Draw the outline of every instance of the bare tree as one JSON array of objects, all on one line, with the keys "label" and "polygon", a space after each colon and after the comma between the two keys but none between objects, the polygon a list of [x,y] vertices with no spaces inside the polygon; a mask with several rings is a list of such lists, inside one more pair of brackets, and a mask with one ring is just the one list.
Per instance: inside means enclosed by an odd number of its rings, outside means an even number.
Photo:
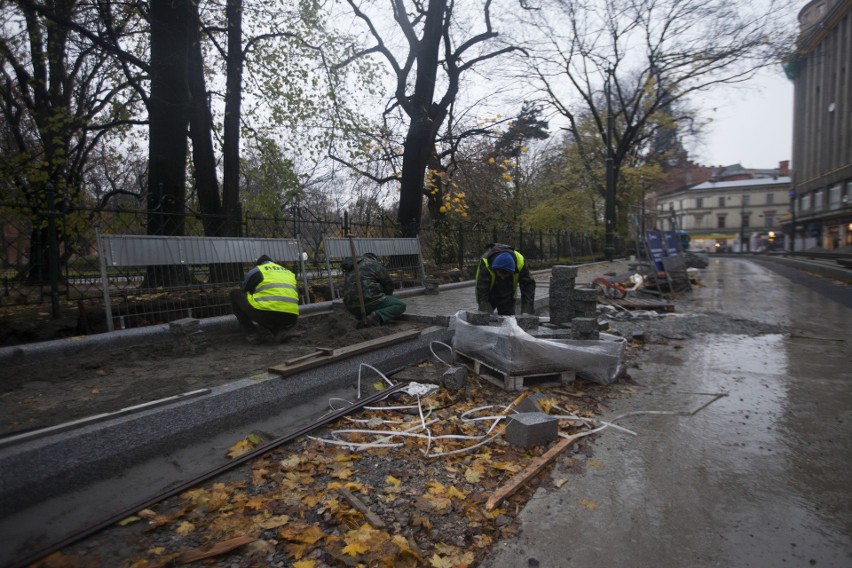
[{"label": "bare tree", "polygon": [[[23,201],[32,210],[28,280],[46,280],[50,258],[47,248],[51,238],[55,237],[66,258],[74,252],[75,235],[66,235],[60,230],[50,232],[44,217],[86,202],[86,181],[92,158],[108,160],[107,146],[120,146],[122,134],[133,125],[141,122],[138,117],[140,97],[120,71],[119,63],[108,54],[96,48],[78,29],[85,28],[95,35],[105,33],[106,24],[93,4],[76,0],[51,1],[19,0],[0,4],[5,19],[0,44],[0,108],[4,121],[0,185],[5,198]],[[133,27],[132,17],[111,21],[117,30]],[[67,221],[63,226],[68,233],[74,225]]]},{"label": "bare tree", "polygon": [[409,121],[403,147],[401,173],[376,180],[383,182],[399,180],[400,186],[398,219],[403,235],[412,236],[418,233],[423,203],[425,173],[436,155],[435,144],[438,133],[459,93],[460,79],[464,73],[485,61],[515,50],[513,46],[498,47],[495,41],[498,35],[492,25],[491,14],[492,0],[486,0],[481,7],[481,32],[474,33],[457,17],[455,0],[430,0],[426,2],[387,0],[397,29],[404,37],[405,47],[399,50],[382,33],[378,15],[367,14],[364,3],[347,0],[354,15],[366,25],[374,44],[353,54],[347,63],[377,53],[391,68],[395,82],[393,101],[386,113],[400,107]]},{"label": "bare tree", "polygon": [[540,10],[528,12],[539,32],[535,44],[530,44],[530,70],[550,107],[567,122],[566,127],[573,137],[584,166],[591,171],[599,165],[601,157],[597,147],[592,147],[584,133],[584,119],[591,119],[600,139],[607,139],[607,87],[610,94],[613,117],[612,156],[616,183],[623,167],[651,160],[660,152],[661,129],[672,131],[691,123],[695,116],[687,104],[693,96],[716,85],[741,83],[751,78],[760,69],[777,62],[784,46],[789,44],[792,32],[778,13],[790,5],[789,0],[769,0],[763,3],[739,2],[730,0],[541,0]]}]

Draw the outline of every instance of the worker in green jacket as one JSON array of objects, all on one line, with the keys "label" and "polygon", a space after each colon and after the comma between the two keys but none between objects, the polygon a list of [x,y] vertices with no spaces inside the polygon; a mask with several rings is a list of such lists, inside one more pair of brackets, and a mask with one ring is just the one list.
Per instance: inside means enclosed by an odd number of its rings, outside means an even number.
[{"label": "worker in green jacket", "polygon": [[481,258],[476,275],[476,299],[479,311],[491,313],[496,307],[498,315],[515,315],[515,306],[518,289],[521,293],[521,312],[527,314],[534,314],[535,283],[522,255],[511,247],[503,244],[489,244],[488,249]]},{"label": "worker in green jacket", "polygon": [[363,295],[364,309],[366,313],[362,314],[356,281],[356,273],[352,259],[346,258],[340,263],[345,275],[343,289],[343,302],[348,311],[357,318],[356,328],[370,327],[383,324],[397,318],[405,312],[407,306],[405,302],[393,296],[394,288],[394,283],[388,272],[374,253],[368,252],[358,258],[358,273],[360,277],[361,291]]},{"label": "worker in green jacket", "polygon": [[281,341],[287,337],[286,331],[297,324],[299,312],[299,300],[296,277],[293,272],[273,262],[269,256],[263,254],[257,261],[255,266],[246,275],[239,290],[231,290],[230,297],[233,310],[241,327],[246,333],[246,340],[250,343],[259,343],[263,338],[264,332],[271,334],[273,341]]}]

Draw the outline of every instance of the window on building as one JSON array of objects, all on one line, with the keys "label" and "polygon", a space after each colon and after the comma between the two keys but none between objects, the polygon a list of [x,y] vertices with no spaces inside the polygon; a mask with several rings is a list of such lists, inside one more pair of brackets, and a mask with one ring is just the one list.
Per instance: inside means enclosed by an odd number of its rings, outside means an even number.
[{"label": "window on building", "polygon": [[822,190],[814,191],[813,198],[813,211],[820,211],[823,209],[824,201],[823,202],[824,197],[824,193]]},{"label": "window on building", "polygon": [[750,195],[744,194],[743,193],[741,200],[742,205],[745,206],[750,204]]},{"label": "window on building", "polygon": [[808,212],[811,208],[811,193],[800,196],[800,206],[799,210],[803,212]]},{"label": "window on building", "polygon": [[766,213],[764,217],[766,224],[765,226],[768,228],[772,228],[775,227],[775,215],[771,213]]},{"label": "window on building", "polygon": [[828,191],[828,208],[831,210],[839,209],[841,207],[842,191],[842,185],[839,183],[830,187]]},{"label": "window on building", "polygon": [[678,206],[679,210],[683,210],[684,208],[684,203],[682,199],[680,201],[679,199]]},{"label": "window on building", "polygon": [[699,197],[697,198],[696,199],[696,208],[702,208],[703,206],[703,198]]},{"label": "window on building", "polygon": [[725,219],[725,215],[719,215],[717,218],[717,228],[718,228],[722,229],[726,227]]},{"label": "window on building", "polygon": [[750,225],[750,214],[748,213],[743,213],[741,219],[742,223],[742,227],[749,227]]},{"label": "window on building", "polygon": [[699,229],[703,228],[704,223],[703,222],[704,215],[696,215],[695,218],[695,229]]},{"label": "window on building", "polygon": [[774,204],[774,195],[773,193],[770,193],[766,194],[766,203],[767,205],[771,205]]},{"label": "window on building", "polygon": [[718,206],[721,207],[725,207],[725,198],[724,196],[720,196],[718,199]]}]

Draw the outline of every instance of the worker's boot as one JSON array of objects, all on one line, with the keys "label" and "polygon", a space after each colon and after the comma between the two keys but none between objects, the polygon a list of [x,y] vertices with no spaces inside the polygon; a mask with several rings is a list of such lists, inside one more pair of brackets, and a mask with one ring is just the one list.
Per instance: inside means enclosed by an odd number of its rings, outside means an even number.
[{"label": "worker's boot", "polygon": [[361,329],[367,327],[371,327],[380,325],[383,323],[380,317],[377,313],[371,313],[363,320],[359,320],[356,324],[356,329]]},{"label": "worker's boot", "polygon": [[370,327],[382,325],[383,322],[381,318],[378,314],[374,312],[368,315],[366,319],[366,327]]}]

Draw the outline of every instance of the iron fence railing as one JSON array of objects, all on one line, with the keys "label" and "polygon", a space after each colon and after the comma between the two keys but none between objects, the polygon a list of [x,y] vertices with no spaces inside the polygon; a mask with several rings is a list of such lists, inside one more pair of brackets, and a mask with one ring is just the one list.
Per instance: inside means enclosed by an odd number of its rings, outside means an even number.
[{"label": "iron fence railing", "polygon": [[[97,310],[103,298],[96,234],[146,234],[148,218],[145,211],[132,207],[118,207],[110,209],[66,208],[61,211],[40,211],[18,204],[0,202],[0,226],[3,230],[0,245],[0,318],[4,318],[7,312],[27,306],[39,306],[39,313],[58,317],[60,309],[87,310]],[[426,277],[449,281],[472,279],[479,258],[489,243],[506,243],[521,251],[533,269],[559,264],[573,264],[603,258],[603,242],[588,235],[561,231],[535,231],[506,226],[485,228],[460,224],[443,224],[437,227],[422,227],[419,234]],[[296,208],[286,214],[270,217],[243,215],[240,224],[241,237],[297,239],[308,258],[296,267],[298,280],[315,289],[310,301],[331,299],[322,290],[328,288],[329,268],[339,275],[339,259],[326,259],[323,249],[323,239],[346,236],[341,219],[309,217]],[[349,231],[354,237],[383,238],[399,236],[397,225],[385,217],[366,222],[350,222]],[[191,212],[179,219],[186,236],[204,236],[204,226],[212,220]],[[132,293],[134,285],[142,276],[115,270],[116,281],[109,284]],[[216,309],[196,308],[195,314],[220,315],[228,311],[228,306],[217,305]],[[144,321],[145,325],[186,317],[186,313],[162,314],[162,321]]]}]

